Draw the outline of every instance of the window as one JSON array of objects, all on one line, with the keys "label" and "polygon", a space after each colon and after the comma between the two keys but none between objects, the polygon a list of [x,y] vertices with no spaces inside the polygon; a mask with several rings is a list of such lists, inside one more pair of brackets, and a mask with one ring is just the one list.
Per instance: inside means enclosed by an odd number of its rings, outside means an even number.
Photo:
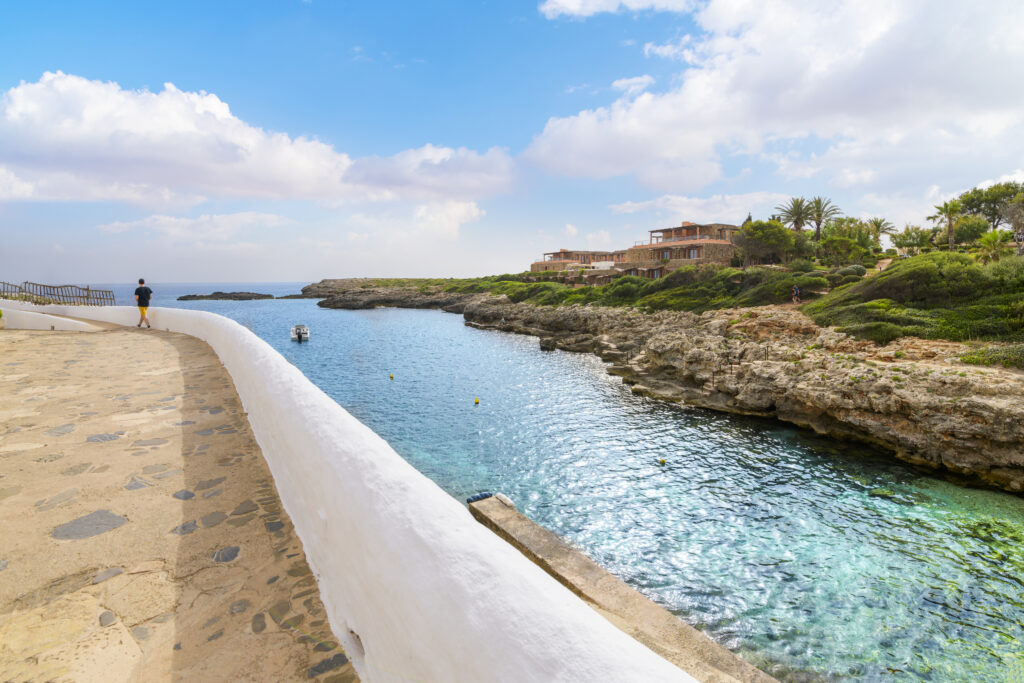
[{"label": "window", "polygon": [[699,248],[690,248],[688,251],[688,256],[687,258],[691,259],[695,259],[699,258]]}]

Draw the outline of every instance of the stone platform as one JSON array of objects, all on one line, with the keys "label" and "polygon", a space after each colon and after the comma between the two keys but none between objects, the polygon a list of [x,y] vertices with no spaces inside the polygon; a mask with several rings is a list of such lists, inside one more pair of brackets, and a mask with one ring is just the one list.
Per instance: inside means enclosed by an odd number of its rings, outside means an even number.
[{"label": "stone platform", "polygon": [[229,376],[206,343],[182,334],[122,328],[89,333],[0,330],[0,680],[37,681],[356,681],[355,672],[330,632],[315,582]]}]

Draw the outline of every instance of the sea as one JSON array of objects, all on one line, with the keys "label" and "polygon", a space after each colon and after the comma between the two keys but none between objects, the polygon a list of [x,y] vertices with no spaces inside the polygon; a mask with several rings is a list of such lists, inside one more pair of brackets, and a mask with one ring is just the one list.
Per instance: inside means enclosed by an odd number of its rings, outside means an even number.
[{"label": "sea", "polygon": [[[347,410],[382,436],[402,457],[460,501],[480,491],[503,492],[531,519],[560,535],[624,581],[747,660],[783,680],[1024,681],[1024,498],[996,491],[965,487],[901,463],[872,447],[830,439],[775,421],[734,416],[637,397],[593,355],[540,351],[537,338],[467,328],[461,316],[430,310],[383,309],[356,311],[320,309],[314,300],[212,301],[178,302],[177,295],[218,290],[293,295],[306,283],[155,283],[153,305],[205,310],[232,318],[262,337]],[[308,324],[312,341],[300,344],[289,340],[291,325]],[[130,306],[135,284],[113,286],[118,302]]]}]

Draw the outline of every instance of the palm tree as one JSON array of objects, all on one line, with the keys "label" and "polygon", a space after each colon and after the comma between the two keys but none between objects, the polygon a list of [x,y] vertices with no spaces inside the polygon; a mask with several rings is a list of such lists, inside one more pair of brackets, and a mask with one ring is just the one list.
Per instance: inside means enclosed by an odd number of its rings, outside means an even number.
[{"label": "palm tree", "polygon": [[875,217],[867,220],[865,223],[871,231],[876,243],[880,243],[882,234],[892,235],[896,234],[895,226],[885,218]]},{"label": "palm tree", "polygon": [[927,219],[937,222],[946,221],[947,227],[948,243],[949,251],[952,252],[954,248],[954,224],[956,220],[962,213],[962,204],[957,200],[949,200],[940,205],[935,205],[936,213]]},{"label": "palm tree", "polygon": [[776,206],[775,208],[780,211],[780,217],[783,223],[792,226],[795,231],[800,232],[805,224],[808,223],[811,217],[810,212],[810,205],[803,197],[798,198],[791,198],[789,204]]},{"label": "palm tree", "polygon": [[980,260],[984,265],[992,261],[998,261],[1000,257],[1008,251],[1008,233],[995,229],[984,234],[977,240],[980,248],[978,254]]},{"label": "palm tree", "polygon": [[815,196],[809,203],[810,214],[809,218],[815,225],[815,233],[814,237],[815,241],[820,241],[821,231],[823,224],[829,220],[837,217],[841,215],[841,210],[828,199],[823,198],[819,196]]}]

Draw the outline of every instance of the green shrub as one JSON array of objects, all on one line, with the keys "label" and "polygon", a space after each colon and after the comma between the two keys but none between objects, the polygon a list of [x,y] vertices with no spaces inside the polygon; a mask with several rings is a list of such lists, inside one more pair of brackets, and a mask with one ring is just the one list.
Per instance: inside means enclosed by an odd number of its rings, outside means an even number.
[{"label": "green shrub", "polygon": [[820,324],[841,327],[862,338],[885,337],[894,332],[890,327],[882,334],[873,327],[862,327],[870,323],[887,323],[898,327],[901,334],[960,341],[982,339],[1015,341],[1024,339],[1024,267],[1008,259],[982,267],[963,254],[931,253],[899,261],[875,276],[836,288],[826,296],[805,306],[803,310]]},{"label": "green shrub", "polygon": [[852,275],[847,275],[843,277],[840,281],[840,285],[844,284],[848,284],[858,282],[862,279],[860,275],[854,275],[850,274]]},{"label": "green shrub", "polygon": [[881,346],[885,346],[892,341],[900,337],[904,336],[904,330],[900,327],[891,323],[883,322],[871,322],[847,327],[839,328],[840,331],[849,333],[860,339],[866,339],[872,341]]},{"label": "green shrub", "polygon": [[835,272],[831,272],[824,275],[829,287],[832,288],[839,286],[843,280],[843,276]]},{"label": "green shrub", "polygon": [[905,260],[865,281],[861,293],[864,299],[887,297],[902,302],[937,303],[982,294],[992,283],[992,278],[968,256],[956,253],[931,253]]},{"label": "green shrub", "polygon": [[996,261],[987,266],[987,270],[990,276],[997,281],[1000,287],[1012,289],[1024,289],[1024,257],[1011,256],[1002,258],[998,261]]},{"label": "green shrub", "polygon": [[815,270],[814,265],[810,260],[804,259],[795,259],[788,264],[788,269],[794,272],[805,273]]},{"label": "green shrub", "polygon": [[857,275],[855,276],[861,277],[866,274],[866,269],[863,265],[857,264],[846,266],[837,270],[836,273],[842,276]]},{"label": "green shrub", "polygon": [[972,350],[959,357],[964,363],[989,366],[994,365],[1024,369],[1024,343],[1006,346],[992,347],[986,347]]}]

